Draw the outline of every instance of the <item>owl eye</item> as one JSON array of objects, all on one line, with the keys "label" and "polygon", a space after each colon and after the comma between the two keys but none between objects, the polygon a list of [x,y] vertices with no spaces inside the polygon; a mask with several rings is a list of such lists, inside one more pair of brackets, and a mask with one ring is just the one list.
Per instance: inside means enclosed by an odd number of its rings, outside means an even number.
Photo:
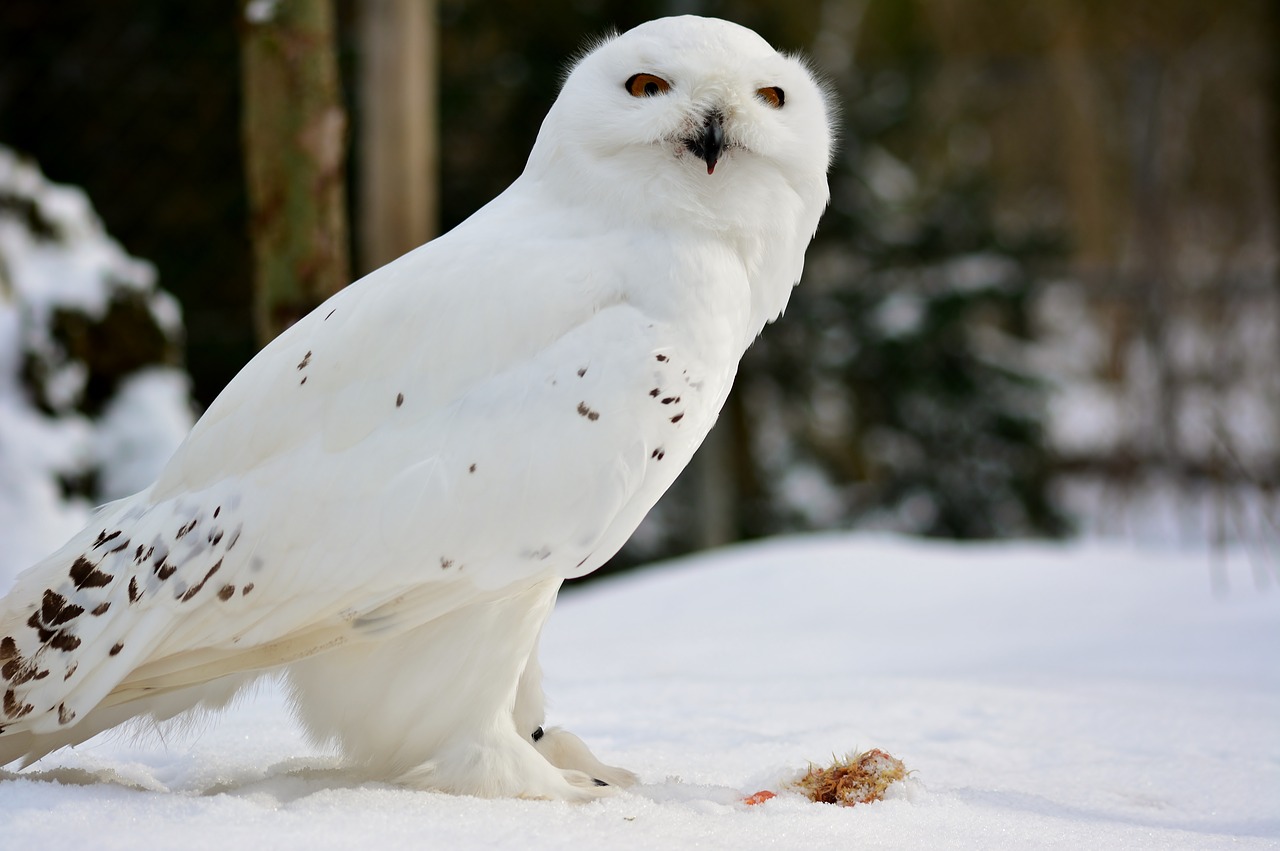
[{"label": "owl eye", "polygon": [[624,87],[633,97],[649,97],[668,92],[671,85],[665,80],[652,74],[640,73],[632,76],[625,82]]},{"label": "owl eye", "polygon": [[764,87],[757,90],[755,94],[767,104],[776,109],[782,108],[785,102],[785,94],[782,88],[774,86],[770,87]]}]

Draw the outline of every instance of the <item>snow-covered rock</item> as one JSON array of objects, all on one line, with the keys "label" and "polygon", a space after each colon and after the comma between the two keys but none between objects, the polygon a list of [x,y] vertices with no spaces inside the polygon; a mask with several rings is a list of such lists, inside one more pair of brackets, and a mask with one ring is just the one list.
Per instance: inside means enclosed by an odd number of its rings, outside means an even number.
[{"label": "snow-covered rock", "polygon": [[83,191],[49,182],[33,163],[0,146],[0,543],[0,590],[8,579],[62,542],[85,522],[93,503],[123,496],[148,484],[193,423],[188,378],[179,367],[182,330],[181,312],[172,296],[157,287],[153,266],[130,256],[105,231]]}]

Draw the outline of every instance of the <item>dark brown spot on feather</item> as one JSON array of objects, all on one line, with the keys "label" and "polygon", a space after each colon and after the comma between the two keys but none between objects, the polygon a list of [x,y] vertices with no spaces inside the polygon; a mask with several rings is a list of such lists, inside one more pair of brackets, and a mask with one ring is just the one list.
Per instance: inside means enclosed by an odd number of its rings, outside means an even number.
[{"label": "dark brown spot on feather", "polygon": [[72,663],[68,668],[64,676],[64,681],[69,680],[78,668],[78,663]]},{"label": "dark brown spot on feather", "polygon": [[176,535],[176,540],[180,540],[194,529],[198,522],[198,518],[193,518],[193,520],[188,524],[179,529]]},{"label": "dark brown spot on feather", "polygon": [[683,418],[684,414],[683,412],[680,413],[670,418],[670,422],[677,423]]},{"label": "dark brown spot on feather", "polygon": [[84,613],[83,607],[68,603],[64,597],[50,590],[46,590],[42,599],[40,614],[42,621],[49,626],[56,626],[64,624]]},{"label": "dark brown spot on feather", "polygon": [[108,611],[111,605],[109,601],[104,601],[91,611],[92,616],[100,616]]},{"label": "dark brown spot on feather", "polygon": [[97,569],[96,565],[82,556],[76,559],[70,570],[69,575],[77,589],[105,587],[114,579],[113,575],[107,574]]},{"label": "dark brown spot on feather", "polygon": [[15,686],[23,684],[32,679],[34,674],[34,665],[24,665],[23,661],[20,657],[8,661],[0,669],[0,675]]},{"label": "dark brown spot on feather", "polygon": [[312,355],[312,351],[308,350],[303,358],[296,368],[300,370],[304,369],[308,365]]},{"label": "dark brown spot on feather", "polygon": [[45,627],[41,622],[39,612],[34,612],[25,624],[35,630],[41,643],[46,642],[54,636],[54,631]]},{"label": "dark brown spot on feather", "polygon": [[96,549],[102,546],[118,537],[122,534],[121,530],[117,530],[108,535],[104,528],[95,541],[92,549]]},{"label": "dark brown spot on feather", "polygon": [[41,607],[39,611],[41,622],[48,624],[55,623],[54,619],[60,615],[67,602],[65,597],[56,593],[50,589],[46,589],[43,594]]},{"label": "dark brown spot on feather", "polygon": [[15,640],[11,637],[6,636],[4,639],[0,640],[0,662],[6,662],[12,659],[20,658],[20,654],[17,648]]},{"label": "dark brown spot on feather", "polygon": [[215,519],[219,517],[220,511],[220,505],[216,507],[212,515]]},{"label": "dark brown spot on feather", "polygon": [[3,709],[5,713],[9,718],[14,719],[20,718],[30,713],[34,707],[30,704],[22,704],[17,700],[15,691],[10,689],[5,692],[3,703]]},{"label": "dark brown spot on feather", "polygon": [[237,529],[233,534],[225,551],[229,552],[235,545],[238,541],[241,533],[241,529]]},{"label": "dark brown spot on feather", "polygon": [[453,566],[453,560],[441,556],[440,561],[440,565],[441,569],[447,569]]},{"label": "dark brown spot on feather", "polygon": [[475,472],[477,467],[476,463],[471,463],[469,466],[468,471],[469,473],[473,473]]},{"label": "dark brown spot on feather", "polygon": [[235,585],[227,584],[220,588],[217,594],[218,599],[222,601],[228,601],[235,593]]},{"label": "dark brown spot on feather", "polygon": [[108,551],[108,554],[113,554],[121,551],[129,547],[130,543],[131,543],[129,539],[125,539],[123,543]]},{"label": "dark brown spot on feather", "polygon": [[650,457],[656,460],[662,460],[665,456],[665,451],[660,447],[653,450]]},{"label": "dark brown spot on feather", "polygon": [[136,603],[141,597],[141,593],[138,586],[136,577],[131,577],[128,588],[128,595],[131,603]]},{"label": "dark brown spot on feather", "polygon": [[24,684],[33,680],[41,680],[48,676],[49,670],[38,670],[34,661],[26,662],[19,657],[6,663],[0,670],[6,680],[10,681],[12,685],[16,686]]},{"label": "dark brown spot on feather", "polygon": [[196,596],[202,589],[210,578],[219,571],[222,565],[222,559],[215,563],[200,581],[178,597],[181,602],[187,602]]},{"label": "dark brown spot on feather", "polygon": [[68,724],[76,717],[76,713],[66,708],[64,703],[59,703],[58,708],[58,714],[59,724],[64,725]]},{"label": "dark brown spot on feather", "polygon": [[659,396],[661,392],[659,388],[653,388],[649,393],[650,397],[655,397]]},{"label": "dark brown spot on feather", "polygon": [[662,404],[667,405],[681,401],[679,396],[670,396],[662,399],[661,402]]},{"label": "dark brown spot on feather", "polygon": [[581,416],[585,417],[590,421],[595,421],[599,419],[600,415],[599,413],[589,408],[585,402],[580,402],[577,407],[577,411]]},{"label": "dark brown spot on feather", "polygon": [[398,393],[396,399],[396,407],[398,408],[402,406],[404,402],[404,393]]},{"label": "dark brown spot on feather", "polygon": [[242,596],[246,595],[251,592],[254,588],[254,583],[250,582],[243,586],[241,590]]},{"label": "dark brown spot on feather", "polygon": [[116,656],[122,651],[124,646],[123,642],[116,642],[109,651],[109,656]]},{"label": "dark brown spot on feather", "polygon": [[27,669],[32,666],[27,666],[20,655],[16,655],[6,659],[0,669],[0,676],[7,680],[16,684],[20,684],[31,678],[22,679],[26,674]]},{"label": "dark brown spot on feather", "polygon": [[584,377],[587,371],[587,367],[582,367],[577,370],[578,377]]},{"label": "dark brown spot on feather", "polygon": [[176,566],[167,564],[167,556],[157,563],[154,568],[155,573],[162,582],[166,580],[177,570]]},{"label": "dark brown spot on feather", "polygon": [[135,564],[139,564],[143,561],[144,557],[144,545],[139,544],[137,548],[134,557]]},{"label": "dark brown spot on feather", "polygon": [[659,362],[664,362],[668,361],[668,356],[661,354],[657,354],[655,359]]},{"label": "dark brown spot on feather", "polygon": [[300,381],[300,385],[304,385],[305,384],[307,380],[307,376],[303,376]]},{"label": "dark brown spot on feather", "polygon": [[82,642],[80,638],[64,630],[62,630],[55,635],[49,643],[50,646],[65,652],[69,652],[74,650],[80,646]]}]

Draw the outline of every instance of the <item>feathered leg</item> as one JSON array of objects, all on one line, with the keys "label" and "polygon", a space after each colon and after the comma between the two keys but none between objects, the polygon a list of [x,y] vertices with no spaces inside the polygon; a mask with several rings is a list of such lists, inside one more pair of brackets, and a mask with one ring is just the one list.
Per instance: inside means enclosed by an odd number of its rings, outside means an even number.
[{"label": "feathered leg", "polygon": [[626,788],[638,783],[638,777],[628,770],[602,763],[579,737],[559,727],[545,727],[545,701],[542,686],[542,672],[538,658],[538,644],[536,640],[525,666],[517,690],[514,714],[516,729],[527,734],[538,751],[551,764],[562,769],[578,771],[605,785]]},{"label": "feathered leg", "polygon": [[291,665],[288,675],[298,716],[316,740],[335,740],[347,756],[367,767],[372,774],[425,788],[484,797],[515,796],[583,801],[612,792],[581,771],[557,767],[542,757],[530,737],[531,730],[516,729],[517,688],[542,626],[553,605],[560,579],[549,579],[496,600],[466,606],[384,641],[369,641],[342,647]]}]

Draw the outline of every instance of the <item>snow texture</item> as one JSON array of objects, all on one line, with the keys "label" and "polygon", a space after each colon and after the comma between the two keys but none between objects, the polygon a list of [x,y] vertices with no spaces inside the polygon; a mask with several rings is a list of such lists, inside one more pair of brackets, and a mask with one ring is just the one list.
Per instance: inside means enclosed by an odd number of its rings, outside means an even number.
[{"label": "snow texture", "polygon": [[[0,146],[0,542],[0,585],[64,542],[87,522],[91,506],[85,499],[65,498],[58,478],[96,475],[98,500],[119,498],[147,486],[192,425],[187,376],[177,368],[156,366],[128,375],[99,417],[87,417],[76,408],[89,376],[83,362],[67,358],[50,331],[56,311],[68,310],[101,320],[115,294],[127,290],[141,295],[157,326],[172,338],[182,336],[181,311],[172,296],[156,287],[154,268],[128,254],[105,231],[82,190],[49,182],[33,164]],[[42,411],[21,379],[25,359],[33,354],[52,369],[44,381],[44,391],[57,416]]]},{"label": "snow texture", "polygon": [[[1243,556],[1229,555],[1215,593],[1207,556],[1170,550],[1026,544],[957,546],[880,537],[824,536],[733,548],[566,592],[542,641],[552,721],[582,734],[602,758],[639,771],[643,785],[610,799],[586,805],[453,797],[361,781],[300,738],[279,691],[269,688],[190,735],[107,736],[47,758],[22,775],[0,774],[0,846],[7,848],[532,848],[590,847],[1067,849],[1274,848],[1280,841],[1280,656],[1280,600],[1274,586],[1259,587]],[[750,808],[739,800],[836,753],[877,746],[904,760],[913,775],[883,802],[847,809],[815,804],[789,793]]]}]

